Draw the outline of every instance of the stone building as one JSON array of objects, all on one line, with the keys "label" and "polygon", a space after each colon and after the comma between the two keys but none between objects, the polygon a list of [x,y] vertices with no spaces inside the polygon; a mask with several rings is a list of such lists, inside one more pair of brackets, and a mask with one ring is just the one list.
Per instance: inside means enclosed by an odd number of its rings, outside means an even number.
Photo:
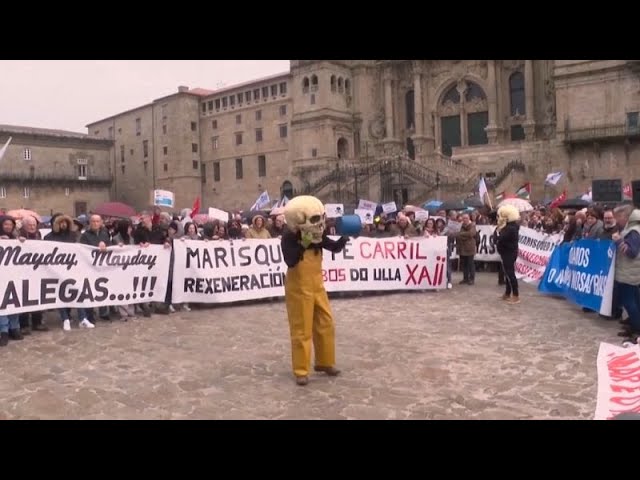
[{"label": "stone building", "polygon": [[0,125],[0,145],[4,146],[9,138],[13,138],[0,164],[0,209],[9,210],[19,208],[31,209],[42,215],[50,215],[56,212],[62,212],[77,216],[87,212],[101,203],[109,201],[112,181],[109,159],[112,151],[112,141],[104,138],[92,138],[88,135],[74,132],[15,126]]},{"label": "stone building", "polygon": [[[88,126],[90,134],[101,136],[111,127],[115,142],[112,166],[115,176],[114,197],[140,208],[148,204],[149,192],[156,187],[175,191],[178,208],[188,207],[199,194],[203,205],[231,210],[249,207],[264,189],[272,199],[304,193],[354,206],[359,198],[403,204],[421,202],[431,198],[463,197],[475,191],[482,175],[495,191],[515,191],[522,183],[531,182],[533,199],[553,198],[566,188],[569,197],[587,192],[592,179],[621,178],[625,183],[640,176],[638,140],[638,112],[640,108],[640,79],[638,61],[468,60],[291,60],[290,72],[215,91],[180,87],[178,93]],[[544,186],[546,174],[559,171],[565,175],[557,186]]]}]

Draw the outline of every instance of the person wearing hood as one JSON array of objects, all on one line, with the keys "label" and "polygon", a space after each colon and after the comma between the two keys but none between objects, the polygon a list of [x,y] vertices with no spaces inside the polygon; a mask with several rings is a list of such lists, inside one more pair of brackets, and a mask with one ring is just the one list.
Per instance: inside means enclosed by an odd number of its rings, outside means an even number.
[{"label": "person wearing hood", "polygon": [[264,217],[260,215],[255,215],[252,220],[252,225],[247,229],[245,234],[246,238],[251,239],[270,239],[271,236],[265,225]]},{"label": "person wearing hood", "polygon": [[[20,327],[19,314],[8,315],[1,311],[0,312],[0,346],[6,346],[10,338],[14,340],[22,340],[23,338]],[[15,240],[16,238],[15,232],[16,228],[16,223],[13,218],[2,214],[0,217],[0,239],[5,240]],[[24,237],[19,239],[24,242]]]},{"label": "person wearing hood", "polygon": [[640,291],[637,287],[640,283],[640,209],[634,209],[630,215],[626,226],[622,232],[614,234],[612,238],[617,248],[615,267],[615,278],[614,287],[617,293],[616,304],[625,309],[629,316],[628,325],[626,325],[624,331],[619,334],[620,336],[629,337],[632,342],[636,344],[640,333]]},{"label": "person wearing hood", "polygon": [[605,239],[602,211],[599,207],[593,207],[587,210],[584,226],[582,232],[584,239]]},{"label": "person wearing hood", "polygon": [[515,273],[515,264],[518,253],[519,229],[520,214],[516,207],[505,205],[498,210],[498,223],[497,230],[498,234],[497,243],[497,250],[500,256],[505,276],[505,293],[501,298],[510,304],[515,304],[519,303],[519,293],[518,282]]}]

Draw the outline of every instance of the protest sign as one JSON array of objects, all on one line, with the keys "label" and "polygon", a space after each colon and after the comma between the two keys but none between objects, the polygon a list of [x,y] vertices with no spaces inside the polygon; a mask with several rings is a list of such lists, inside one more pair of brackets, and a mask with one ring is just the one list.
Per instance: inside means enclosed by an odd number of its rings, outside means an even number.
[{"label": "protest sign", "polygon": [[547,266],[539,285],[538,290],[543,293],[560,295],[583,307],[596,311],[605,316],[611,316],[616,251],[614,242],[607,240],[585,239],[569,243],[562,244],[555,249]]},{"label": "protest sign", "polygon": [[640,346],[634,345],[627,348],[601,342],[597,358],[597,373],[598,379],[597,402],[594,419],[599,420],[611,419],[622,413],[640,413],[640,361]]},{"label": "protest sign", "polygon": [[[284,280],[287,267],[283,260],[279,239],[207,243],[188,240],[174,243],[175,257],[173,280],[173,302],[221,303],[284,296]],[[399,238],[377,239],[360,237],[349,241],[341,253],[335,254],[325,251],[323,258],[323,277],[327,291],[364,291],[440,289],[446,287],[446,237],[403,240]]]},{"label": "protest sign", "polygon": [[376,211],[378,203],[374,202],[360,199],[358,205],[358,209]]},{"label": "protest sign", "polygon": [[226,223],[230,222],[229,221],[229,213],[222,210],[216,208],[210,207],[208,210],[208,215],[209,219],[217,220]]},{"label": "protest sign", "polygon": [[388,214],[392,213],[397,212],[397,206],[395,202],[396,201],[392,202],[386,203],[382,205],[382,209],[383,213]]},{"label": "protest sign", "polygon": [[325,207],[326,217],[329,218],[335,218],[342,217],[344,213],[344,205],[342,204],[326,204]]},{"label": "protest sign", "polygon": [[417,221],[426,222],[427,219],[428,221],[429,216],[429,212],[425,210],[422,210],[414,212],[416,222]]},{"label": "protest sign", "polygon": [[0,267],[3,273],[0,277],[0,312],[11,314],[57,308],[94,307],[112,305],[122,305],[153,301],[165,302],[170,259],[170,252],[162,247],[154,245],[144,248],[134,246],[110,247],[106,251],[80,244],[57,243],[46,241],[26,241],[8,240],[0,242]]},{"label": "protest sign", "polygon": [[562,235],[558,234],[546,234],[529,228],[521,227],[519,236],[518,255],[515,266],[516,277],[526,282],[531,283],[539,282],[543,275],[552,255],[553,251],[562,240]]},{"label": "protest sign", "polygon": [[174,195],[172,192],[163,190],[154,190],[153,193],[154,205],[163,207],[172,208],[174,207]]},{"label": "protest sign", "polygon": [[373,221],[375,212],[372,210],[359,209],[355,209],[354,214],[359,216],[361,220],[362,224],[373,224]]}]

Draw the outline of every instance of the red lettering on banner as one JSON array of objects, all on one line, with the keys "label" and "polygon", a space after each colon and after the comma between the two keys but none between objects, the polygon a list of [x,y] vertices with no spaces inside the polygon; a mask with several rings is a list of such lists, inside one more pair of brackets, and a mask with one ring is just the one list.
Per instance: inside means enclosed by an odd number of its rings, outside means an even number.
[{"label": "red lettering on banner", "polygon": [[382,260],[395,259],[418,260],[426,260],[428,257],[420,252],[420,242],[388,241],[378,241],[373,245],[368,241],[360,241],[360,255],[363,259]]},{"label": "red lettering on banner", "polygon": [[640,392],[640,383],[639,385],[630,387],[626,386],[615,385],[611,385],[611,391],[614,393],[633,393]]},{"label": "red lettering on banner", "polygon": [[397,252],[398,254],[398,259],[406,259],[405,253],[404,253],[407,247],[407,246],[406,242],[398,242]]},{"label": "red lettering on banner", "polygon": [[640,395],[636,395],[638,396],[630,397],[619,397],[617,396],[609,398],[611,402],[616,403],[623,406],[633,406],[638,405],[636,406],[640,407]]},{"label": "red lettering on banner", "polygon": [[322,276],[324,282],[342,282],[346,281],[346,276],[345,269],[336,269],[322,270]]},{"label": "red lettering on banner", "polygon": [[625,367],[629,367],[640,360],[636,352],[630,352],[623,355],[615,356],[614,355],[612,359],[607,361],[607,365],[610,372],[613,370],[617,370]]},{"label": "red lettering on banner", "polygon": [[436,284],[431,280],[437,278],[437,275],[432,276],[426,266],[422,266],[422,270],[418,270],[420,267],[420,265],[416,265],[412,267],[411,265],[406,265],[409,276],[405,282],[405,285],[418,285],[422,284],[423,280],[426,280],[426,284],[430,286],[434,286]]},{"label": "red lettering on banner", "polygon": [[397,259],[394,255],[394,251],[396,243],[394,242],[389,241],[385,241],[384,243],[385,249],[385,258]]}]

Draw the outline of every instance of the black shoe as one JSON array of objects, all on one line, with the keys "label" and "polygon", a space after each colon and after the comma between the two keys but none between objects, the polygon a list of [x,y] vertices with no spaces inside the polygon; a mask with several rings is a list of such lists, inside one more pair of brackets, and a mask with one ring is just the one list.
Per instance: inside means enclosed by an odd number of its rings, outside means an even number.
[{"label": "black shoe", "polygon": [[21,340],[24,338],[20,330],[18,329],[10,329],[8,335],[10,339],[15,340]]},{"label": "black shoe", "polygon": [[9,341],[9,336],[7,332],[4,332],[0,333],[0,347],[5,346],[7,346]]},{"label": "black shoe", "polygon": [[102,321],[111,322],[112,320],[110,316],[101,316],[98,318]]},{"label": "black shoe", "polygon": [[[34,325],[32,329],[34,331],[46,332],[50,330],[49,329],[45,324],[37,324],[39,325]],[[23,334],[25,333],[24,331]]]},{"label": "black shoe", "polygon": [[630,319],[628,318],[624,319],[621,319],[619,323],[623,325],[630,325]]},{"label": "black shoe", "polygon": [[20,330],[22,334],[22,335],[26,336],[31,334],[32,332],[31,328],[30,327],[26,327],[22,328],[22,326]]},{"label": "black shoe", "polygon": [[144,311],[143,309],[143,317],[148,318],[152,317],[151,316],[151,311],[149,309],[145,309]]},{"label": "black shoe", "polygon": [[464,285],[469,283],[469,281],[467,280],[462,280],[458,283],[461,285]]}]

